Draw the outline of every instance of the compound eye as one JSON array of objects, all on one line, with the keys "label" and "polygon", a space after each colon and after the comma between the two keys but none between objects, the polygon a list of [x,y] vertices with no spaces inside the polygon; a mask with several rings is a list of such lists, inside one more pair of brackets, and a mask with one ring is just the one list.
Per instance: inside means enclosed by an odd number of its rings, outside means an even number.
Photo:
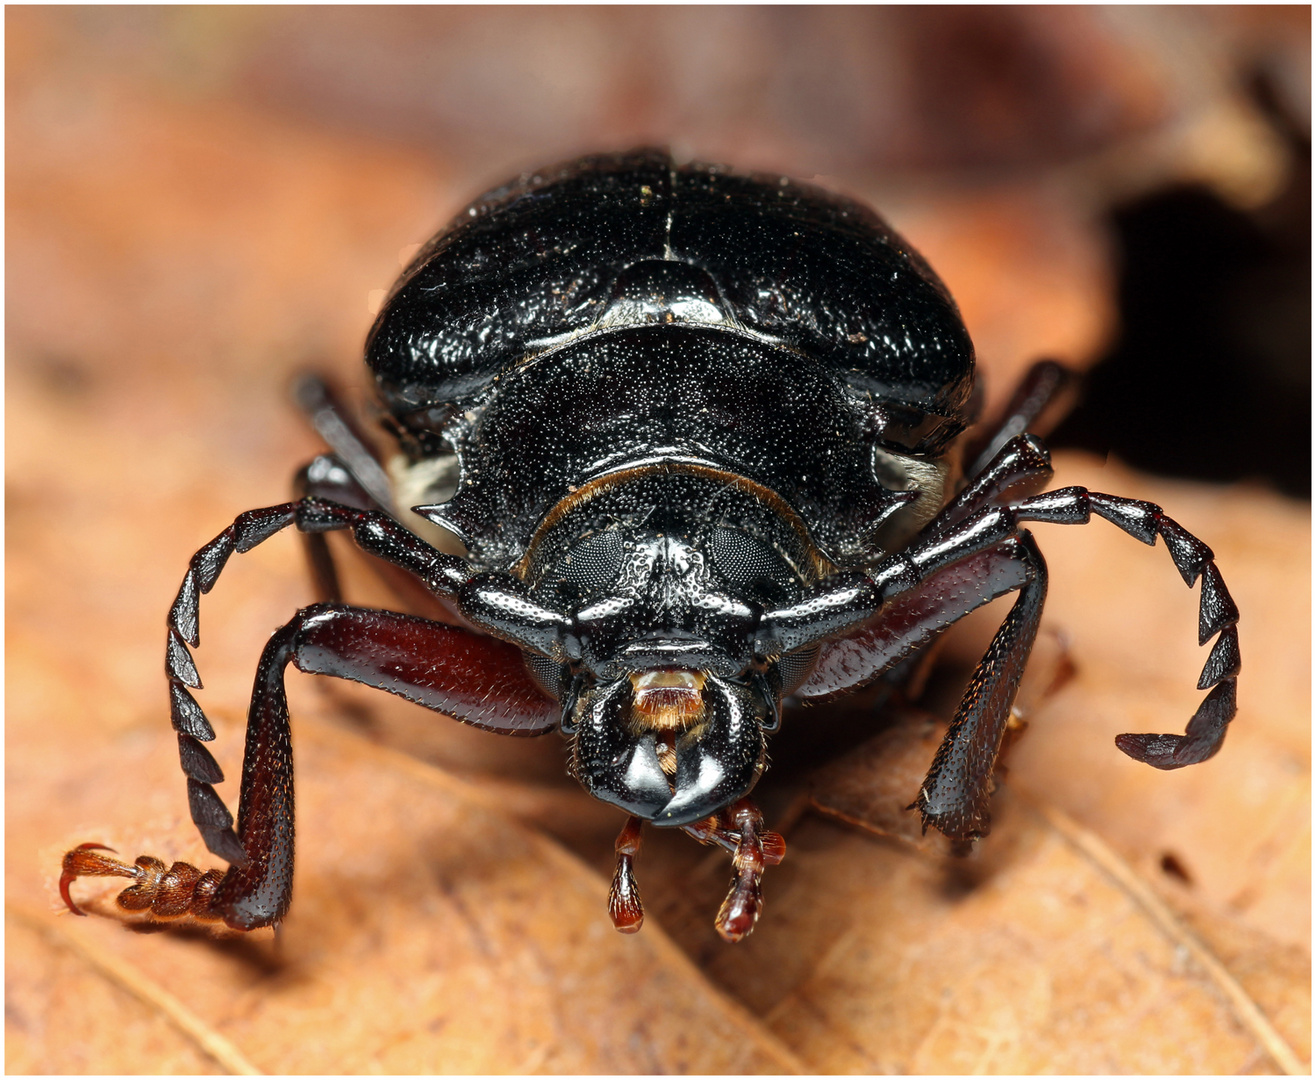
[{"label": "compound eye", "polygon": [[617,531],[609,529],[584,538],[572,546],[557,568],[561,580],[566,584],[573,586],[582,594],[588,594],[616,582],[621,573],[624,553],[623,541]]},{"label": "compound eye", "polygon": [[763,601],[778,601],[786,599],[797,584],[786,561],[761,541],[745,533],[722,527],[716,527],[709,540],[709,552],[712,563],[728,583],[739,592],[753,596]]}]

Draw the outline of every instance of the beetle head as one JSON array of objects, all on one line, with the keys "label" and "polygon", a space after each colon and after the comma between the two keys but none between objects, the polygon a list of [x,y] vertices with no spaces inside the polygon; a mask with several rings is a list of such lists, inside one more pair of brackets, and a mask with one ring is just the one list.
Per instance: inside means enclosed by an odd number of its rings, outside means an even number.
[{"label": "beetle head", "polygon": [[582,783],[593,795],[661,825],[682,825],[701,819],[745,794],[757,781],[765,760],[764,730],[776,726],[781,681],[754,667],[751,640],[765,601],[764,588],[738,588],[716,569],[715,560],[697,539],[646,530],[608,529],[577,548],[580,552],[621,547],[621,572],[574,614],[581,654],[579,691],[564,722],[575,734],[571,767]]},{"label": "beetle head", "polygon": [[572,616],[575,661],[569,670],[543,660],[530,666],[552,665],[564,708],[563,729],[573,737],[572,771],[593,795],[660,825],[678,826],[699,820],[735,801],[751,789],[765,766],[766,734],[777,726],[782,695],[801,681],[812,657],[767,663],[753,654],[753,638],[763,611],[797,597],[810,577],[810,552],[799,530],[756,497],[714,476],[670,474],[612,488],[573,508],[535,546],[525,577],[543,602]]}]

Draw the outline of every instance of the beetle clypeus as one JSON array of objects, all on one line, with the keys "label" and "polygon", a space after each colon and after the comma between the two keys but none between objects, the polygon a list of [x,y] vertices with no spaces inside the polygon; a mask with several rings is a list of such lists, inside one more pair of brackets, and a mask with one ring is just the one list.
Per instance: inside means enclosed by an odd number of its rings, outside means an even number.
[{"label": "beetle clypeus", "polygon": [[[625,811],[609,910],[618,930],[635,931],[644,918],[632,870],[644,823],[677,828],[733,852],[734,879],[715,926],[730,941],[750,933],[761,909],[760,877],[785,851],[750,799],[785,699],[836,695],[889,671],[970,611],[1008,592],[1019,594],[975,672],[911,810],[961,845],[988,833],[992,774],[1045,598],[1047,569],[1024,522],[1086,523],[1094,512],[1148,545],[1161,536],[1186,584],[1201,580],[1199,642],[1217,637],[1198,684],[1210,692],[1182,735],[1122,734],[1116,744],[1130,757],[1165,770],[1203,761],[1218,749],[1235,710],[1238,617],[1208,548],[1153,505],[1072,487],[1048,492],[1049,454],[1028,428],[1063,377],[1056,364],[1036,365],[999,424],[970,444],[973,348],[951,297],[923,260],[865,206],[780,178],[747,177],[648,151],[590,158],[521,178],[479,200],[420,251],[378,316],[365,352],[401,452],[390,479],[314,379],[302,391],[334,451],[302,470],[300,500],[244,514],[195,555],[168,618],[167,677],[192,816],[210,850],[231,864],[223,873],[141,857],[129,866],[86,844],[65,856],[62,895],[83,874],[133,877],[117,904],[164,919],[188,915],[246,931],[280,922],[290,906],[293,857],[293,765],[283,678],[286,665],[375,686],[494,733],[567,736],[571,772],[591,794]],[[204,744],[214,733],[194,698],[199,603],[231,556],[291,525],[304,532],[323,602],[301,610],[264,648],[251,703],[237,826],[213,788],[223,776]],[[343,604],[323,532],[348,529],[359,548],[392,564],[456,617],[449,623]],[[463,541],[467,557],[445,553],[421,535],[435,524]]]}]

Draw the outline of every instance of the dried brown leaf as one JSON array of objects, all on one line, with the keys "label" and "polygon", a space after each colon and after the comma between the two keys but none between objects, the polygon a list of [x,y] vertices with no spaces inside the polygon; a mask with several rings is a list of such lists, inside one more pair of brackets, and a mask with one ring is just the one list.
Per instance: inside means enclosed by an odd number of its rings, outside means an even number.
[{"label": "dried brown leaf", "polygon": [[[632,939],[616,935],[602,914],[607,883],[555,844],[505,818],[484,791],[421,763],[304,717],[294,734],[302,776],[326,779],[302,783],[296,911],[277,941],[266,931],[241,939],[175,934],[128,934],[107,919],[76,920],[64,914],[42,928],[47,950],[71,949],[88,964],[71,975],[64,992],[75,996],[80,983],[106,978],[130,989],[147,1011],[170,1020],[180,1038],[226,1066],[232,1064],[202,1039],[198,1024],[234,1047],[238,1055],[268,1072],[792,1072],[799,1067],[790,1053],[709,984],[657,928]],[[26,1053],[52,1071],[75,1071],[89,1048],[13,1030]],[[203,858],[184,819],[167,835],[111,843],[148,843],[168,857]],[[167,787],[178,783],[163,739],[133,782]],[[93,912],[110,913],[111,881],[86,881],[74,886]],[[86,1015],[90,1031],[118,1041],[117,1019]]]}]

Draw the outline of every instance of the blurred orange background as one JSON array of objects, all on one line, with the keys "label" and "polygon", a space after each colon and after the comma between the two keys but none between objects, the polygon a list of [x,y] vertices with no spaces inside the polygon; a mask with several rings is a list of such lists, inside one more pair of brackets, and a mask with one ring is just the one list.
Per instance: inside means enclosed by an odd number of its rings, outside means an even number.
[{"label": "blurred orange background", "polygon": [[[1044,634],[1067,639],[1079,675],[1030,717],[993,835],[969,875],[810,813],[797,823],[755,937],[730,950],[710,930],[727,867],[680,836],[649,838],[638,869],[651,917],[636,939],[613,935],[604,911],[616,818],[566,781],[556,738],[508,744],[378,696],[292,680],[301,805],[298,894],[281,942],[127,933],[109,919],[64,915],[52,888],[63,849],[85,839],[208,863],[187,817],[159,668],[164,616],[188,557],[241,510],[284,500],[292,472],[319,449],[287,403],[292,373],[318,366],[366,396],[359,350],[380,298],[417,245],[481,190],[521,170],[592,151],[659,143],[684,156],[809,179],[869,201],[926,256],[956,296],[977,346],[990,408],[1039,355],[1085,369],[1128,346],[1119,208],[1188,187],[1272,254],[1238,291],[1308,299],[1309,261],[1310,8],[318,7],[12,7],[6,10],[6,711],[7,1067],[14,1072],[396,1071],[515,1072],[1270,1072],[1310,1061],[1310,528],[1302,475],[1273,469],[1265,429],[1309,424],[1309,307],[1249,308],[1239,364],[1215,393],[1234,413],[1198,422],[1247,465],[1174,480],[1126,471],[1109,412],[1072,443],[1114,455],[1058,454],[1058,479],[1157,501],[1212,545],[1243,613],[1240,715],[1219,758],[1171,777],[1136,768],[1109,744],[1117,730],[1179,730],[1195,706],[1194,604],[1166,560],[1098,527],[1041,534],[1054,577]],[[248,683],[261,642],[310,597],[298,553],[283,539],[242,557],[205,604],[201,666],[221,764],[236,775]],[[991,621],[948,643],[946,669],[972,662]],[[1191,382],[1196,354],[1155,356]]]}]

